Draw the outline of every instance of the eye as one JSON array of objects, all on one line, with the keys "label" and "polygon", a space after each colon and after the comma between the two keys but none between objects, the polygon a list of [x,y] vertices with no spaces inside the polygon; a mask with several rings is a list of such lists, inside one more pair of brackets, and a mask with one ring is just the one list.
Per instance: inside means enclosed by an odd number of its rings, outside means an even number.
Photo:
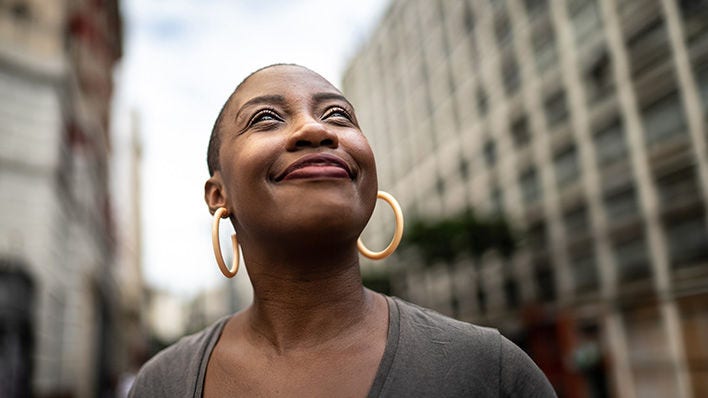
[{"label": "eye", "polygon": [[255,114],[250,120],[248,124],[249,127],[259,123],[265,122],[282,121],[282,120],[279,116],[274,110],[270,109],[262,109]]},{"label": "eye", "polygon": [[325,119],[335,118],[340,119],[344,119],[348,121],[351,121],[352,119],[350,115],[347,111],[340,107],[333,107],[326,110],[322,118]]}]

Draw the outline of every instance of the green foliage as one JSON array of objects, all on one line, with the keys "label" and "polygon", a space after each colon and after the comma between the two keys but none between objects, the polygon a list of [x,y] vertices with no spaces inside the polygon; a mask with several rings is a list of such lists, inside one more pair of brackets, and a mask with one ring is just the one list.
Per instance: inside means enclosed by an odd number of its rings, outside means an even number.
[{"label": "green foliage", "polygon": [[516,244],[512,231],[506,220],[500,217],[478,218],[471,209],[467,209],[456,216],[434,220],[415,219],[411,222],[402,242],[403,247],[414,247],[419,250],[426,264],[432,264],[437,261],[452,262],[459,256],[464,255],[477,259],[489,250],[496,249],[505,257],[510,257],[514,252]]}]

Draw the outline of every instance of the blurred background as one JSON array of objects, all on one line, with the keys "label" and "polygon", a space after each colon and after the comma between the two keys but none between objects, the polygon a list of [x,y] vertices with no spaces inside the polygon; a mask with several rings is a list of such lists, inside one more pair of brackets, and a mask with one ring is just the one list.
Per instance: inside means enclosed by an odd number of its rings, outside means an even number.
[{"label": "blurred background", "polygon": [[[209,240],[211,219],[203,200],[208,136],[220,107],[238,82],[256,68],[276,62],[295,62],[310,67],[340,87],[353,104],[376,155],[381,189],[391,192],[402,204],[407,225],[403,244],[395,255],[382,262],[361,261],[366,285],[466,321],[496,327],[532,355],[562,397],[708,397],[708,0],[437,0],[295,1],[0,0],[0,397],[122,397],[141,364],[165,346],[250,303],[250,285],[244,272],[226,282],[214,263]],[[385,247],[393,232],[393,214],[380,202],[363,237],[369,248]],[[225,226],[222,245],[229,245]]]}]

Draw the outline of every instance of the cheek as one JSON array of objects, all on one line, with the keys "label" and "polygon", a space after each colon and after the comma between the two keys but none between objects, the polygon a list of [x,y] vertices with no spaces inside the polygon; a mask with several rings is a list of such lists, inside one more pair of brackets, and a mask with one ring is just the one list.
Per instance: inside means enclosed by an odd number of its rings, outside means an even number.
[{"label": "cheek", "polygon": [[229,152],[222,152],[222,168],[227,192],[234,206],[243,201],[258,200],[260,188],[265,186],[268,180],[270,168],[277,153],[272,149],[277,146],[273,138],[259,139],[253,139],[249,138],[235,144],[234,149]]}]

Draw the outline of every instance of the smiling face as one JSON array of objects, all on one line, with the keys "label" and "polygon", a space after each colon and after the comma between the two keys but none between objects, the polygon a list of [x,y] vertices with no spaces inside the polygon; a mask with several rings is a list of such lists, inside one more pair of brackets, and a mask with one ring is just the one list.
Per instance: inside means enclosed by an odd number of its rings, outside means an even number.
[{"label": "smiling face", "polygon": [[328,81],[306,68],[289,65],[278,65],[261,70],[249,77],[238,89],[225,108],[219,131],[220,140],[218,169],[206,183],[206,199],[212,211],[221,206],[229,208],[241,242],[290,241],[300,239],[330,239],[355,240],[368,221],[376,201],[377,182],[374,158],[368,143],[357,123],[353,107]]}]

